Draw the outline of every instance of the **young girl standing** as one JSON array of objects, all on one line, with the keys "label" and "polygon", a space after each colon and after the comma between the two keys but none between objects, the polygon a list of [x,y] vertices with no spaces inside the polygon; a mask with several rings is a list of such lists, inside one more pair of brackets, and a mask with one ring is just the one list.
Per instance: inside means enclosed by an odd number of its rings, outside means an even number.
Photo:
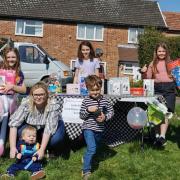
[{"label": "young girl standing", "polygon": [[[12,114],[16,108],[16,95],[9,92],[15,91],[13,92],[18,93],[26,93],[26,87],[24,83],[24,76],[20,68],[20,58],[18,50],[15,48],[7,48],[4,52],[4,60],[0,65],[0,69],[9,70],[14,70],[15,72],[15,84],[9,84],[1,85],[0,102],[2,106],[3,112],[5,114]],[[0,119],[0,156],[3,154],[4,150],[4,146],[6,138],[6,134],[8,122],[8,115],[4,116],[1,116]]]},{"label": "young girl standing", "polygon": [[[170,58],[167,46],[165,43],[158,43],[156,47],[154,53],[153,61],[150,64],[148,68],[145,68],[145,67],[140,71],[146,71],[147,69],[147,79],[154,79],[155,84],[154,85],[155,90],[155,94],[162,95],[165,99],[167,103],[167,107],[169,112],[174,112],[175,106],[175,83],[170,71],[168,70],[167,65],[170,60]],[[163,146],[166,145],[166,141],[165,137],[168,127],[168,120],[166,117],[165,120],[160,126],[159,129],[159,133],[156,134],[156,138],[155,145],[159,146]]]},{"label": "young girl standing", "polygon": [[89,75],[95,75],[99,76],[99,67],[100,69],[99,61],[96,57],[95,59],[95,53],[91,43],[88,41],[82,41],[79,46],[78,49],[78,57],[75,64],[75,70],[74,83],[77,83],[77,85],[80,81],[80,77],[87,77]]}]

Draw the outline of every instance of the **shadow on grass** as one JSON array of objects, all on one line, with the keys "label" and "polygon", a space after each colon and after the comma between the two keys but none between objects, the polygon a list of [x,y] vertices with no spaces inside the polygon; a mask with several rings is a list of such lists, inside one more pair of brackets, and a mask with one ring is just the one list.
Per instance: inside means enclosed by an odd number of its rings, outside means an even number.
[{"label": "shadow on grass", "polygon": [[96,171],[98,169],[99,165],[100,162],[103,161],[104,161],[116,155],[117,153],[117,152],[106,145],[104,144],[102,144],[101,147],[100,146],[97,150],[97,152],[93,158],[92,165],[92,172]]},{"label": "shadow on grass", "polygon": [[178,125],[170,124],[169,129],[167,132],[167,139],[175,143],[177,143],[178,147],[179,149],[180,147],[180,132],[179,134],[180,130],[180,126]]},{"label": "shadow on grass", "polygon": [[62,145],[57,146],[55,149],[55,154],[56,156],[60,156],[64,159],[67,160],[71,157],[70,156],[71,151],[75,152],[79,150],[80,149],[85,146],[85,142],[83,137],[81,134],[77,139],[73,140],[73,141],[68,138],[68,135],[65,135],[64,140],[61,144]]}]

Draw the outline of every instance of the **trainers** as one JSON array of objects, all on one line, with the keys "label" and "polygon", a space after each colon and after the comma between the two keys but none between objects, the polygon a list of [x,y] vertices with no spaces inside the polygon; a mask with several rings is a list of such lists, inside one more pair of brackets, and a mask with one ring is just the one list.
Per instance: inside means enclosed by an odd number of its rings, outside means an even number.
[{"label": "trainers", "polygon": [[45,177],[45,172],[42,170],[35,172],[31,175],[31,180],[36,180],[41,179]]},{"label": "trainers", "polygon": [[14,178],[14,175],[12,174],[5,173],[7,174],[4,174],[0,176],[0,180],[9,180]]},{"label": "trainers", "polygon": [[165,138],[161,137],[158,139],[158,142],[161,147],[166,145],[166,141],[167,142]]},{"label": "trainers", "polygon": [[155,142],[154,140],[154,145],[158,147],[164,147],[166,144],[166,139],[162,137],[158,137],[160,138],[156,138]]},{"label": "trainers", "polygon": [[88,180],[89,176],[90,178],[91,172],[85,172],[87,173],[82,173],[83,180]]}]

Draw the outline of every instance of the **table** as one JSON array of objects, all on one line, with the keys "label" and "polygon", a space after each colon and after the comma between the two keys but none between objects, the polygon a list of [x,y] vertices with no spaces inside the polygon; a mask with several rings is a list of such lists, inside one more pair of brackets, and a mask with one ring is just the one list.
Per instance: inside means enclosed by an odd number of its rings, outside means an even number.
[{"label": "table", "polygon": [[[127,122],[126,117],[129,110],[135,106],[146,108],[146,102],[150,99],[155,97],[143,97],[123,96],[125,97],[119,96],[115,96],[105,95],[109,101],[113,105],[114,113],[114,117],[110,120],[105,123],[104,139],[106,144],[111,147],[114,147],[120,144],[130,141],[136,137],[139,134],[140,130],[135,130],[130,127]],[[66,132],[70,140],[74,140],[79,137],[82,133],[82,124],[74,123],[65,123],[65,126]],[[63,100],[65,97],[68,98],[73,98],[71,97],[78,98],[84,98],[84,96],[76,95],[58,95],[56,96],[57,100],[61,106],[61,110],[62,112],[63,104]]]}]

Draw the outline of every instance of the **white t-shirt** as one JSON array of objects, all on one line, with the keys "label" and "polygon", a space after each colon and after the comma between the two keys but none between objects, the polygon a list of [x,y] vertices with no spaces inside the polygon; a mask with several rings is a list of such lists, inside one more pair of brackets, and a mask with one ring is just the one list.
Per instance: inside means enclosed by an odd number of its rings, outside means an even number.
[{"label": "white t-shirt", "polygon": [[96,58],[92,59],[94,60],[87,59],[89,60],[83,60],[82,62],[77,59],[75,63],[75,68],[78,69],[79,69],[79,76],[88,77],[86,76],[95,74],[95,70],[100,68],[99,60]]}]

